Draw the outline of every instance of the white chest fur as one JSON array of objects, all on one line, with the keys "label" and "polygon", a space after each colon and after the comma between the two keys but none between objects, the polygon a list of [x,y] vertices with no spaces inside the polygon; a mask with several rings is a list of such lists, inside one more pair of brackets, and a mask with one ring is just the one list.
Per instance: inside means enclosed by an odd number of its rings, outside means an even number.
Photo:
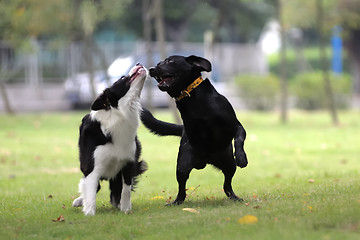
[{"label": "white chest fur", "polygon": [[94,165],[94,169],[101,177],[110,178],[115,177],[120,170],[124,167],[127,162],[134,161],[134,159],[136,148],[135,139],[140,120],[139,119],[139,113],[141,108],[139,104],[135,105],[139,105],[134,108],[121,109],[113,108],[107,111],[103,110],[91,112],[91,118],[100,122],[101,124],[101,129],[104,135],[111,136],[112,142],[104,145],[98,146],[94,152],[94,157],[95,161]]}]

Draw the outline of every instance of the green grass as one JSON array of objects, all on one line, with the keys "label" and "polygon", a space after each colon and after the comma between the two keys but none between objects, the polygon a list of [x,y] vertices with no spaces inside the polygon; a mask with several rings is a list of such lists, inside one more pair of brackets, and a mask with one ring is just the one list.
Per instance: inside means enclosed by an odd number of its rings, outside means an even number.
[{"label": "green grass", "polygon": [[[179,139],[174,137],[158,137],[151,134],[141,126],[138,134],[143,146],[143,158],[149,163],[149,170],[141,177],[137,190],[132,196],[133,211],[129,216],[110,206],[108,182],[103,182],[97,200],[97,214],[92,217],[85,217],[80,209],[70,206],[77,195],[77,187],[80,177],[77,146],[78,126],[84,113],[31,114],[11,116],[0,115],[0,239],[272,239],[360,239],[360,116],[358,112],[340,112],[340,127],[333,127],[326,112],[307,113],[291,111],[289,123],[285,125],[280,124],[276,113],[239,112],[238,116],[248,132],[245,146],[249,160],[248,168],[238,169],[233,181],[234,191],[246,201],[241,203],[227,200],[222,190],[223,175],[210,166],[200,171],[193,171],[188,182],[188,197],[182,206],[165,207],[166,201],[176,197],[177,185],[175,177],[176,159]],[[253,224],[239,224],[238,219],[246,215],[253,215],[259,220]],[[163,119],[171,119],[167,113],[158,112],[157,116]],[[184,207],[196,209],[197,213],[182,211]],[[61,215],[66,219],[61,222],[52,222]]]}]

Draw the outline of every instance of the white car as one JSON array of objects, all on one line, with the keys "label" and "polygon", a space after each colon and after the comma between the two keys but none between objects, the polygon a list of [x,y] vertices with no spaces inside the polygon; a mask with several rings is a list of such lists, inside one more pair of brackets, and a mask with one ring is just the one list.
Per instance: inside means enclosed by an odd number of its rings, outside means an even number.
[{"label": "white car", "polygon": [[[64,85],[66,98],[71,104],[73,108],[89,108],[95,97],[92,94],[90,82],[90,78],[88,73],[80,73],[71,78],[67,78]],[[96,71],[94,74],[94,83],[96,95],[100,94],[103,90],[112,84],[122,76],[127,74],[131,68],[138,62],[142,63],[146,57],[138,57],[128,56],[126,57],[120,57],[114,60],[107,70],[107,76],[105,71]],[[156,81],[151,79],[149,76],[141,95],[141,101],[144,106],[151,107],[168,107],[169,102],[169,98],[167,94],[157,90]],[[149,98],[149,93],[152,97]],[[151,99],[151,103],[149,103],[150,99]]]}]

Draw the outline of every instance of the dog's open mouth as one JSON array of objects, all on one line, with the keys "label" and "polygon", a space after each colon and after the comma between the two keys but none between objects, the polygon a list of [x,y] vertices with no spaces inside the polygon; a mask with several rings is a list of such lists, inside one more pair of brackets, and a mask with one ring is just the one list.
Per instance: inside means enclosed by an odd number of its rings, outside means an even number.
[{"label": "dog's open mouth", "polygon": [[173,80],[173,77],[171,76],[157,76],[155,77],[154,77],[158,83],[158,85],[157,85],[159,88],[161,90],[165,88],[171,87],[170,86]]},{"label": "dog's open mouth", "polygon": [[145,68],[141,65],[137,65],[133,70],[132,68],[132,72],[130,76],[130,82],[134,81],[137,77],[138,76],[144,73],[146,74],[146,72]]}]

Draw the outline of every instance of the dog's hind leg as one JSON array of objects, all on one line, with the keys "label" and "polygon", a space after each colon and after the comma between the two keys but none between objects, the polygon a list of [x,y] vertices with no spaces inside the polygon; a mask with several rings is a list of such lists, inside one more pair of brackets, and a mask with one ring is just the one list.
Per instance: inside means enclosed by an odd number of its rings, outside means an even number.
[{"label": "dog's hind leg", "polygon": [[96,207],[96,194],[99,187],[99,177],[96,173],[95,171],[94,171],[84,178],[83,189],[82,195],[84,199],[83,200],[83,211],[85,215],[95,215]]},{"label": "dog's hind leg", "polygon": [[248,163],[247,157],[245,152],[244,149],[244,143],[246,136],[246,132],[242,125],[239,122],[239,124],[236,131],[234,140],[235,154],[235,161],[236,165],[242,168],[246,167]]},{"label": "dog's hind leg", "polygon": [[133,174],[134,168],[134,162],[129,162],[122,171],[123,183],[121,195],[120,206],[120,210],[126,213],[128,213],[130,212],[132,207],[131,204],[131,195],[132,183],[134,172]]},{"label": "dog's hind leg", "polygon": [[110,179],[109,182],[110,192],[111,190],[110,197],[110,203],[115,207],[120,208],[120,203],[122,188],[123,187],[122,174],[120,171],[117,176],[114,179]]},{"label": "dog's hind leg", "polygon": [[235,163],[234,165],[227,167],[223,169],[222,170],[223,173],[225,178],[223,187],[224,191],[228,198],[232,199],[233,200],[238,200],[243,201],[243,199],[239,198],[234,192],[232,188],[232,179],[235,173],[236,169]]},{"label": "dog's hind leg", "polygon": [[231,145],[228,150],[223,154],[221,155],[222,159],[215,162],[214,165],[222,171],[224,175],[224,182],[223,189],[228,198],[235,200],[243,201],[243,199],[239,198],[234,192],[232,186],[232,179],[236,171],[236,165],[234,161],[233,162],[232,147]]}]

